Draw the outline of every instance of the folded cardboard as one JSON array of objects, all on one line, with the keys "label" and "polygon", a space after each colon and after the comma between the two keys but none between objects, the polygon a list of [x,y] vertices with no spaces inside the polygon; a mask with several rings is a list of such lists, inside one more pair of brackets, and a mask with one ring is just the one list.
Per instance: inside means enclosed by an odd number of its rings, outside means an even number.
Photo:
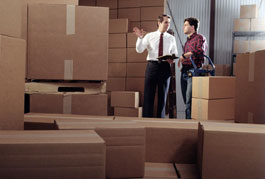
[{"label": "folded cardboard", "polygon": [[110,50],[109,48],[109,53],[108,57],[109,55],[108,59],[109,63],[126,63],[126,56],[127,56],[126,52],[126,48],[111,48]]},{"label": "folded cardboard", "polygon": [[142,93],[144,93],[144,88],[145,78],[128,78],[130,77],[126,78],[126,91],[138,91]]},{"label": "folded cardboard", "polygon": [[71,120],[73,121],[66,120],[64,121],[60,120],[55,122],[60,130],[71,129],[71,130],[88,129],[93,129],[105,140],[106,144],[106,178],[119,178],[140,177],[144,176],[145,147],[145,129],[139,125],[133,122],[121,122],[117,121],[105,122],[89,122],[82,120]]},{"label": "folded cardboard", "polygon": [[130,22],[131,21],[140,21],[140,8],[129,8],[125,9],[118,9],[118,18],[128,18]]},{"label": "folded cardboard", "polygon": [[118,77],[116,78],[112,77],[114,78],[110,77],[112,78],[108,78],[107,83],[107,91],[125,91],[126,79],[127,78],[121,78],[123,77],[118,78]]},{"label": "folded cardboard", "polygon": [[265,126],[261,125],[245,124],[230,124],[220,123],[216,124],[212,123],[202,123],[199,127],[198,150],[198,165],[200,170],[201,178],[206,179],[213,179],[211,178],[219,179],[228,178],[226,179],[243,178],[265,178],[265,173],[263,167],[265,164],[265,160],[263,152],[265,149],[264,141],[265,135]]},{"label": "folded cardboard", "polygon": [[55,130],[53,131],[0,131],[1,166],[0,171],[2,178],[62,178],[98,178],[105,179],[105,170],[106,148],[105,143],[101,137],[92,130],[68,131],[69,130],[61,131]]},{"label": "folded cardboard", "polygon": [[158,19],[158,16],[162,15],[163,13],[164,15],[164,6],[160,7],[145,7],[141,8],[141,21],[154,21]]},{"label": "folded cardboard", "polygon": [[235,96],[235,90],[236,78],[234,77],[225,77],[211,76],[209,77],[193,77],[192,82],[192,97],[194,98],[213,99],[217,99],[234,98]]},{"label": "folded cardboard", "polygon": [[142,107],[134,108],[117,107],[116,107],[114,109],[114,116],[121,116],[136,117],[142,117]]},{"label": "folded cardboard", "polygon": [[1,35],[0,36],[0,73],[1,71],[0,79],[1,83],[0,94],[0,130],[14,130],[23,129],[24,102],[25,77],[25,71],[26,49],[26,44],[25,40],[13,38]]},{"label": "folded cardboard", "polygon": [[108,69],[109,69],[108,72],[108,77],[126,77],[126,63],[109,63],[108,66],[109,64]]},{"label": "folded cardboard", "polygon": [[[108,8],[87,6],[55,5],[33,4],[28,6],[28,74],[27,78],[32,79],[46,79],[69,80],[107,80],[108,62],[108,24],[109,20],[108,15]],[[93,21],[89,20],[90,15],[99,19],[100,19],[100,23],[94,23],[95,19]]]},{"label": "folded cardboard", "polygon": [[11,0],[13,1],[7,0],[1,0],[0,3],[0,25],[1,23],[0,30],[0,34],[18,38],[23,38],[21,39],[27,40],[27,28],[28,20],[27,15],[28,13],[27,4],[39,3],[52,4],[65,4],[78,5],[78,0]]},{"label": "folded cardboard", "polygon": [[107,115],[107,110],[108,102],[107,95],[105,94],[90,95],[88,94],[65,93],[65,94],[60,93],[48,94],[37,93],[35,94],[31,94],[30,97],[30,112],[41,113],[52,113],[69,114],[73,114],[96,115]]},{"label": "folded cardboard", "polygon": [[131,63],[136,62],[142,62],[142,63],[146,62],[147,54],[147,50],[146,50],[142,53],[137,53],[135,48],[127,48],[127,62]]},{"label": "folded cardboard", "polygon": [[253,5],[241,5],[240,8],[240,18],[244,19],[245,18],[249,19],[250,18],[257,18],[258,12],[258,8],[256,4],[251,4]]},{"label": "folded cardboard", "polygon": [[119,34],[109,34],[109,48],[126,48],[126,33],[121,33]]},{"label": "folded cardboard", "polygon": [[127,72],[126,76],[129,77],[145,77],[145,72],[147,64],[146,62],[144,63],[129,63],[125,64],[127,65]]},{"label": "folded cardboard", "polygon": [[129,91],[114,91],[112,92],[111,93],[111,106],[114,107],[125,107],[138,108],[139,106],[139,92]]},{"label": "folded cardboard", "polygon": [[109,22],[109,33],[126,33],[128,32],[128,28],[129,24],[128,19],[111,19]]}]

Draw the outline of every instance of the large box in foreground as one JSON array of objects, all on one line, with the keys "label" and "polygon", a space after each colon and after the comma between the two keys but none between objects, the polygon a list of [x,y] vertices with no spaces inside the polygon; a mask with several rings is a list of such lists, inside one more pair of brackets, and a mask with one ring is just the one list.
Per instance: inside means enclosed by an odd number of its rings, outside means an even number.
[{"label": "large box in foreground", "polygon": [[23,40],[0,35],[0,74],[1,72],[0,79],[1,83],[0,92],[0,130],[8,129],[10,130],[23,129],[24,102],[25,76],[25,69],[26,47],[26,42]]},{"label": "large box in foreground", "polygon": [[[32,79],[46,79],[69,80],[107,80],[108,66],[108,34],[109,12],[108,8],[85,6],[57,5],[31,4],[33,5],[29,5],[28,23],[28,74],[27,78]],[[94,17],[93,21],[91,21],[91,17]],[[98,23],[93,23],[98,20]]]}]

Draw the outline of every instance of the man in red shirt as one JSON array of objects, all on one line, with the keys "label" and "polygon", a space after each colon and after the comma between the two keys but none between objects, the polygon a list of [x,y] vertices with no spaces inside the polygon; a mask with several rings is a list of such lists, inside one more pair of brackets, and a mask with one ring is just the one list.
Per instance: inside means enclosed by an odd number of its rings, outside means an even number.
[{"label": "man in red shirt", "polygon": [[204,57],[202,56],[207,53],[206,52],[208,46],[206,40],[206,38],[202,35],[197,33],[199,26],[199,21],[198,19],[193,17],[189,17],[184,20],[183,30],[186,35],[188,36],[186,42],[184,46],[184,52],[180,58],[178,62],[178,67],[180,67],[180,63],[182,63],[181,76],[181,86],[182,94],[184,102],[186,105],[185,113],[186,115],[186,119],[191,119],[191,109],[192,89],[192,78],[188,73],[188,71],[194,68],[190,60],[191,56],[197,66],[199,69],[202,65],[204,61]]}]

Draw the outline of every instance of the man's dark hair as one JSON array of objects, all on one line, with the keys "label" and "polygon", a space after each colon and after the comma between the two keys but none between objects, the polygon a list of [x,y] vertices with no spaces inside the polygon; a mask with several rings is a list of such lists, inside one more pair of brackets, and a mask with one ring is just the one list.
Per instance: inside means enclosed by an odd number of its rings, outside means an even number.
[{"label": "man's dark hair", "polygon": [[161,14],[163,15],[158,16],[158,20],[157,18],[158,22],[162,23],[164,19],[164,17],[168,17],[170,20],[171,17],[170,16],[166,14]]},{"label": "man's dark hair", "polygon": [[200,23],[198,19],[194,17],[190,17],[185,19],[184,20],[184,24],[187,20],[189,22],[190,26],[194,26],[195,31],[197,32],[197,31],[199,27],[199,23]]}]

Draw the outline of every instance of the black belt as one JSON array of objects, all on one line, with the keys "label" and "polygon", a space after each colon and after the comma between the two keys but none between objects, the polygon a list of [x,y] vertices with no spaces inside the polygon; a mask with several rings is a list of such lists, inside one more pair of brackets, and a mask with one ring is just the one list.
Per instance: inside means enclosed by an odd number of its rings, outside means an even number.
[{"label": "black belt", "polygon": [[148,62],[153,63],[159,63],[159,61],[152,60],[148,60]]}]

